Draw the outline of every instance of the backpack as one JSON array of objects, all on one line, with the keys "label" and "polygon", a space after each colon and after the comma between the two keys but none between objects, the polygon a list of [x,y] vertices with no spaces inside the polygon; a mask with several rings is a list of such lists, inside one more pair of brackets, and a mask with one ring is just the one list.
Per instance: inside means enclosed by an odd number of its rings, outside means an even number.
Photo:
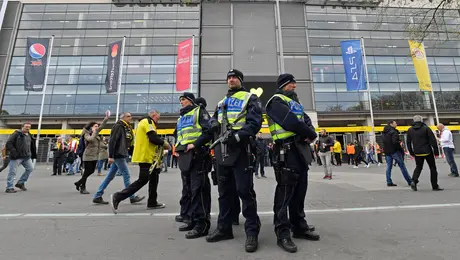
[{"label": "backpack", "polygon": [[85,150],[86,146],[84,136],[83,134],[80,138],[78,146],[76,152],[76,153],[81,159],[83,156],[83,154]]}]

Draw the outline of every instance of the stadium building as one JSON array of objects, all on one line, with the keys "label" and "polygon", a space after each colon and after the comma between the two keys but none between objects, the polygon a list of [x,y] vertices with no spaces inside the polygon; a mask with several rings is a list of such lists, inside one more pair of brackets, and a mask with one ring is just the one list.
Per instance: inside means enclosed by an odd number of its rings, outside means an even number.
[{"label": "stadium building", "polygon": [[[120,111],[129,111],[139,118],[153,107],[162,113],[160,128],[163,134],[172,133],[180,109],[175,83],[175,67],[178,43],[195,35],[193,78],[192,92],[207,99],[208,110],[212,111],[217,103],[226,93],[225,74],[231,67],[245,72],[245,87],[264,90],[261,98],[264,103],[276,89],[275,82],[280,72],[293,73],[297,80],[297,90],[305,109],[317,126],[342,135],[345,142],[351,140],[353,133],[365,133],[371,126],[369,100],[366,92],[347,92],[340,46],[340,40],[364,38],[365,42],[374,120],[377,132],[390,119],[397,119],[399,125],[409,126],[413,115],[420,114],[433,126],[435,119],[433,102],[430,93],[420,92],[405,33],[407,21],[417,19],[415,10],[404,12],[399,8],[382,10],[378,5],[380,1],[333,1],[317,0],[287,1],[259,0],[255,1],[141,0],[19,0],[7,2],[6,12],[0,14],[2,23],[0,36],[1,132],[6,134],[26,120],[37,126],[43,93],[24,90],[24,69],[27,37],[48,38],[55,35],[45,97],[43,128],[45,134],[78,134],[83,125],[90,120],[101,120],[105,110],[116,111],[117,94],[107,94],[104,86],[106,71],[108,44],[126,37],[126,44],[122,78]],[[455,130],[459,121],[460,83],[459,75],[460,67],[459,41],[447,32],[455,34],[460,18],[458,10],[451,10],[443,14],[448,30],[424,39],[440,121]]]}]

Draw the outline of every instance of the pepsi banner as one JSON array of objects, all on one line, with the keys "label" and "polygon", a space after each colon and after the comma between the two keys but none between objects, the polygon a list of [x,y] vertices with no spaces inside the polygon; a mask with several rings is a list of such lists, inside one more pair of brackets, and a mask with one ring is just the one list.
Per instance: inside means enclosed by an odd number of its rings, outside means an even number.
[{"label": "pepsi banner", "polygon": [[341,41],[342,56],[343,60],[346,78],[347,91],[366,90],[366,86],[365,82],[363,60],[361,42],[360,40],[350,40],[346,41]]},{"label": "pepsi banner", "polygon": [[107,71],[105,83],[106,91],[108,93],[113,93],[118,91],[118,85],[120,74],[120,64],[123,40],[109,44],[109,49],[107,61]]},{"label": "pepsi banner", "polygon": [[24,91],[42,91],[45,79],[46,69],[48,62],[48,54],[50,39],[48,38],[27,38],[27,43],[25,64],[24,77]]}]

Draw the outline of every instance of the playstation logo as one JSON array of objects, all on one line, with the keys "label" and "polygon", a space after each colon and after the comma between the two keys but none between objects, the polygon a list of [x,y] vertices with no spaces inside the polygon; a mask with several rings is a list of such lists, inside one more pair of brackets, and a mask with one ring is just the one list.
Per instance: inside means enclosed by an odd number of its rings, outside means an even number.
[{"label": "playstation logo", "polygon": [[354,48],[353,50],[353,46],[349,46],[347,49],[347,50],[346,54],[350,55],[356,53],[357,52]]}]

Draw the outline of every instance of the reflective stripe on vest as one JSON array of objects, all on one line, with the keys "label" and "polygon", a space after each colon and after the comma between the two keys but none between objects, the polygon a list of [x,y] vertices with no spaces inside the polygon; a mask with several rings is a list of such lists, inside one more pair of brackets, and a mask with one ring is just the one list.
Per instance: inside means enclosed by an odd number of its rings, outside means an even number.
[{"label": "reflective stripe on vest", "polygon": [[[228,98],[226,97],[218,103],[218,119],[219,123],[222,123],[223,117],[222,108],[225,103],[227,113],[228,123],[233,125],[233,123],[239,115],[243,113],[246,114],[246,108],[252,94],[248,92],[244,91],[239,91]],[[242,117],[231,129],[237,130],[241,129],[246,123],[246,117]]]},{"label": "reflective stripe on vest", "polygon": [[[297,135],[293,132],[287,131],[283,129],[280,125],[275,122],[268,116],[268,120],[269,128],[273,140],[275,141],[279,139],[285,139]],[[303,106],[299,103],[291,99],[284,95],[280,94],[276,94],[267,102],[267,106],[275,96],[280,98],[287,103],[290,109],[290,112],[294,113],[300,121],[304,121],[304,115]]]},{"label": "reflective stripe on vest", "polygon": [[185,114],[178,119],[176,128],[177,130],[177,139],[176,146],[181,145],[185,145],[193,143],[201,136],[202,132],[202,128],[199,123],[199,117],[200,107],[198,106]]}]

